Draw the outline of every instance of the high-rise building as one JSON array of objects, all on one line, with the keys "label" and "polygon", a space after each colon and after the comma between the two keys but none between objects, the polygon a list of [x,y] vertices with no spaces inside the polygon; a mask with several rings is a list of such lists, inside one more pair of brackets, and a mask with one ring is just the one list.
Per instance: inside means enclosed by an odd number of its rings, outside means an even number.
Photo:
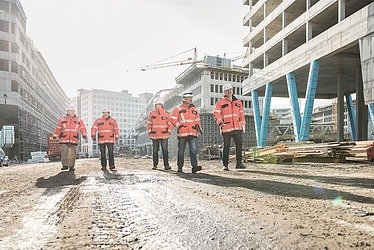
[{"label": "high-rise building", "polygon": [[[368,105],[372,112],[374,121],[374,76],[373,72],[374,64],[374,0],[244,0],[244,4],[248,7],[248,12],[244,18],[244,25],[248,27],[249,33],[244,39],[244,46],[248,48],[248,52],[244,60],[244,67],[249,68],[249,77],[244,83],[243,90],[245,94],[253,93],[260,96],[268,95],[267,101],[270,107],[271,96],[291,98],[292,115],[295,120],[295,139],[308,140],[307,130],[311,123],[311,114],[313,109],[314,99],[330,99],[337,98],[337,115],[338,140],[344,140],[344,103],[346,99],[351,110],[352,108],[352,94],[356,93],[357,116],[355,117],[356,131],[353,131],[358,140],[366,140],[368,128]],[[299,122],[302,110],[299,110],[298,98],[305,98],[304,118]],[[265,117],[270,114],[266,112]]]},{"label": "high-rise building", "polygon": [[[153,95],[148,93],[140,94],[137,98],[125,90],[118,92],[96,89],[91,90],[79,89],[77,98],[70,99],[71,104],[76,106],[78,115],[85,123],[88,130],[90,130],[94,121],[102,115],[101,108],[108,107],[112,116],[117,120],[120,130],[120,134],[119,145],[117,145],[117,149],[120,147],[125,147],[129,150],[135,149],[135,139],[134,137],[135,133],[134,124],[141,114],[146,104]],[[87,153],[91,156],[97,156],[99,153],[99,149],[97,143],[94,143],[89,136],[87,144],[82,140],[80,147],[80,152]]]},{"label": "high-rise building", "polygon": [[41,53],[36,47],[26,33],[26,16],[19,0],[0,0],[0,93],[1,97],[0,112],[0,128],[7,125],[14,126],[15,130],[15,144],[10,148],[5,149],[12,159],[16,154],[19,160],[27,160],[30,156],[30,152],[37,151],[46,151],[47,147],[47,135],[53,132],[58,118],[64,114],[68,98],[53,75]]},{"label": "high-rise building", "polygon": [[[216,102],[223,97],[223,84],[231,84],[233,87],[233,92],[243,103],[247,124],[246,133],[244,136],[244,148],[255,146],[256,136],[255,138],[251,97],[242,95],[242,83],[248,76],[247,72],[240,67],[232,65],[232,60],[218,57],[206,56],[202,63],[197,63],[191,66],[176,78],[177,85],[171,90],[160,91],[159,95],[164,98],[165,104],[165,109],[171,112],[174,108],[182,103],[182,93],[191,91],[194,95],[194,103],[200,112],[203,133],[198,140],[198,147],[200,151],[207,146],[218,145],[222,145],[222,137],[212,113],[215,107]],[[150,156],[152,144],[148,137],[146,126],[146,121],[147,115],[153,108],[153,102],[149,102],[142,116],[137,125],[138,136],[137,134],[138,147],[142,155],[149,154]],[[169,143],[170,155],[175,157],[177,150],[176,130],[174,129]]]}]

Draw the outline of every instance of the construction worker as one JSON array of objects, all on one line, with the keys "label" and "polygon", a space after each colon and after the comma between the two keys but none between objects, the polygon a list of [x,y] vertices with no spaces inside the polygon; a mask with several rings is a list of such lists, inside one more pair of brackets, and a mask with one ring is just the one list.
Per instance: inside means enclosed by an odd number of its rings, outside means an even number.
[{"label": "construction worker", "polygon": [[215,118],[217,123],[220,127],[221,132],[223,137],[224,144],[223,157],[223,170],[228,171],[229,158],[229,154],[231,139],[233,139],[235,143],[236,149],[236,169],[245,169],[245,167],[242,163],[242,158],[243,130],[245,133],[245,119],[242,102],[233,95],[233,86],[228,84],[223,85],[224,97],[217,102],[213,114]]},{"label": "construction worker", "polygon": [[147,123],[148,133],[152,141],[153,147],[153,169],[157,169],[159,158],[158,154],[160,145],[161,144],[162,151],[163,157],[163,161],[165,170],[170,170],[171,168],[169,164],[168,153],[168,140],[170,136],[173,126],[170,121],[170,115],[164,108],[164,101],[161,99],[157,99],[154,104],[155,110],[149,114]]},{"label": "construction worker", "polygon": [[87,130],[84,124],[83,120],[76,116],[76,110],[74,106],[67,106],[67,114],[63,117],[58,120],[57,126],[53,134],[53,138],[57,139],[58,137],[61,145],[61,158],[62,166],[61,170],[68,170],[73,171],[75,170],[76,150],[77,146],[79,142],[79,134],[81,134],[84,140],[87,140]]},{"label": "construction worker", "polygon": [[110,112],[109,108],[102,108],[102,117],[97,119],[94,123],[91,129],[91,136],[93,141],[96,141],[96,134],[97,132],[98,143],[100,148],[101,156],[101,161],[102,171],[107,171],[107,166],[106,149],[108,149],[109,166],[110,170],[115,170],[114,155],[113,150],[114,144],[118,142],[119,136],[119,128],[116,120],[110,116]]},{"label": "construction worker", "polygon": [[202,170],[202,166],[198,166],[197,159],[197,139],[198,135],[202,133],[201,129],[200,116],[199,112],[195,106],[192,102],[193,98],[193,93],[183,93],[183,103],[179,106],[174,109],[170,120],[173,126],[177,128],[178,138],[178,156],[177,163],[178,167],[177,171],[181,173],[184,163],[184,154],[187,142],[189,145],[190,158],[192,167],[192,174]]}]

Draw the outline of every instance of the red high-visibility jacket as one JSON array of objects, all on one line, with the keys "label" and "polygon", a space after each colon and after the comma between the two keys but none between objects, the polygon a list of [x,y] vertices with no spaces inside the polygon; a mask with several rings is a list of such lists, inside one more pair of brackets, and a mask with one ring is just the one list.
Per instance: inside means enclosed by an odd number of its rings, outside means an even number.
[{"label": "red high-visibility jacket", "polygon": [[147,124],[148,133],[151,139],[168,139],[170,136],[173,126],[170,121],[170,113],[169,113],[163,109],[159,110],[156,109],[149,114]]},{"label": "red high-visibility jacket", "polygon": [[196,137],[200,134],[201,130],[200,114],[196,107],[192,104],[189,107],[187,104],[183,103],[181,105],[175,108],[174,109],[172,113],[171,120],[170,120],[173,125],[177,128],[178,133],[178,137],[183,137],[192,136]]},{"label": "red high-visibility jacket", "polygon": [[227,133],[233,131],[243,130],[245,126],[245,119],[242,102],[233,95],[233,99],[232,103],[226,96],[218,101],[217,102],[213,114],[215,118],[217,123],[221,126],[221,133]]},{"label": "red high-visibility jacket", "polygon": [[110,116],[107,118],[102,117],[97,119],[94,123],[91,129],[91,135],[93,138],[96,137],[96,132],[98,135],[98,144],[112,143],[116,143],[114,142],[119,139],[119,128],[116,120]]},{"label": "red high-visibility jacket", "polygon": [[78,144],[79,140],[79,131],[85,139],[87,136],[87,130],[84,124],[83,120],[76,116],[72,117],[71,117],[67,115],[58,120],[57,126],[53,134],[53,137],[58,137],[60,141],[61,144]]}]

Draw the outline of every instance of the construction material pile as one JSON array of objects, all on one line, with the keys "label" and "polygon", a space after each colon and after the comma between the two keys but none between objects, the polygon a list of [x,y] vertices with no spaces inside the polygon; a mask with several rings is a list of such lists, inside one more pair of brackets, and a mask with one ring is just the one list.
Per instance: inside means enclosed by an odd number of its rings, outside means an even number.
[{"label": "construction material pile", "polygon": [[323,162],[330,163],[337,162],[360,161],[374,161],[374,141],[359,141],[357,142],[344,142],[324,143],[302,142],[292,142],[280,143],[274,146],[258,149],[255,148],[249,151],[244,152],[244,161],[249,162],[271,163],[294,162]]}]

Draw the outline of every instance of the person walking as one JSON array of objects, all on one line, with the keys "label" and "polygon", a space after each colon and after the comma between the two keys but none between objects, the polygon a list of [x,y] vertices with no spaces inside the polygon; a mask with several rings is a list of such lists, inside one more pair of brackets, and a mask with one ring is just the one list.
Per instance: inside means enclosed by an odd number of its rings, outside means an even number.
[{"label": "person walking", "polygon": [[178,167],[177,172],[183,172],[184,158],[184,154],[187,142],[189,145],[190,158],[192,167],[192,174],[202,170],[202,167],[198,165],[197,158],[197,140],[198,136],[202,133],[201,127],[200,116],[199,112],[193,103],[193,93],[183,93],[183,100],[182,104],[174,109],[170,120],[173,126],[177,128],[178,138],[178,154],[177,165]]},{"label": "person walking", "polygon": [[76,116],[76,110],[74,106],[67,106],[67,114],[63,117],[58,120],[56,129],[53,134],[53,138],[56,139],[58,138],[61,145],[61,158],[62,166],[61,170],[68,170],[73,171],[75,170],[76,150],[77,146],[79,142],[79,134],[81,134],[84,140],[87,140],[87,130],[83,120]]},{"label": "person walking", "polygon": [[113,149],[114,151],[114,144],[118,142],[119,136],[119,129],[117,121],[112,117],[110,116],[110,112],[109,108],[102,108],[102,117],[97,119],[94,123],[91,129],[91,136],[93,141],[96,141],[96,133],[97,135],[98,143],[100,148],[101,156],[101,161],[102,171],[107,171],[107,166],[106,149],[108,149],[109,167],[110,170],[115,170],[114,154]]},{"label": "person walking", "polygon": [[217,123],[220,127],[221,132],[223,137],[224,146],[223,155],[223,170],[228,172],[229,158],[229,154],[231,139],[233,139],[236,147],[236,169],[245,169],[245,167],[242,163],[242,152],[243,136],[243,132],[245,132],[245,125],[246,125],[242,102],[241,100],[237,99],[235,95],[233,95],[233,86],[228,84],[223,85],[224,97],[217,102],[214,109],[213,114]]},{"label": "person walking", "polygon": [[161,99],[157,99],[154,104],[155,108],[148,116],[147,127],[149,136],[152,141],[153,149],[153,169],[157,169],[159,161],[159,152],[160,144],[162,149],[163,161],[165,170],[170,170],[171,168],[169,164],[168,147],[168,140],[170,136],[173,126],[170,121],[170,114],[164,108],[164,101]]}]

